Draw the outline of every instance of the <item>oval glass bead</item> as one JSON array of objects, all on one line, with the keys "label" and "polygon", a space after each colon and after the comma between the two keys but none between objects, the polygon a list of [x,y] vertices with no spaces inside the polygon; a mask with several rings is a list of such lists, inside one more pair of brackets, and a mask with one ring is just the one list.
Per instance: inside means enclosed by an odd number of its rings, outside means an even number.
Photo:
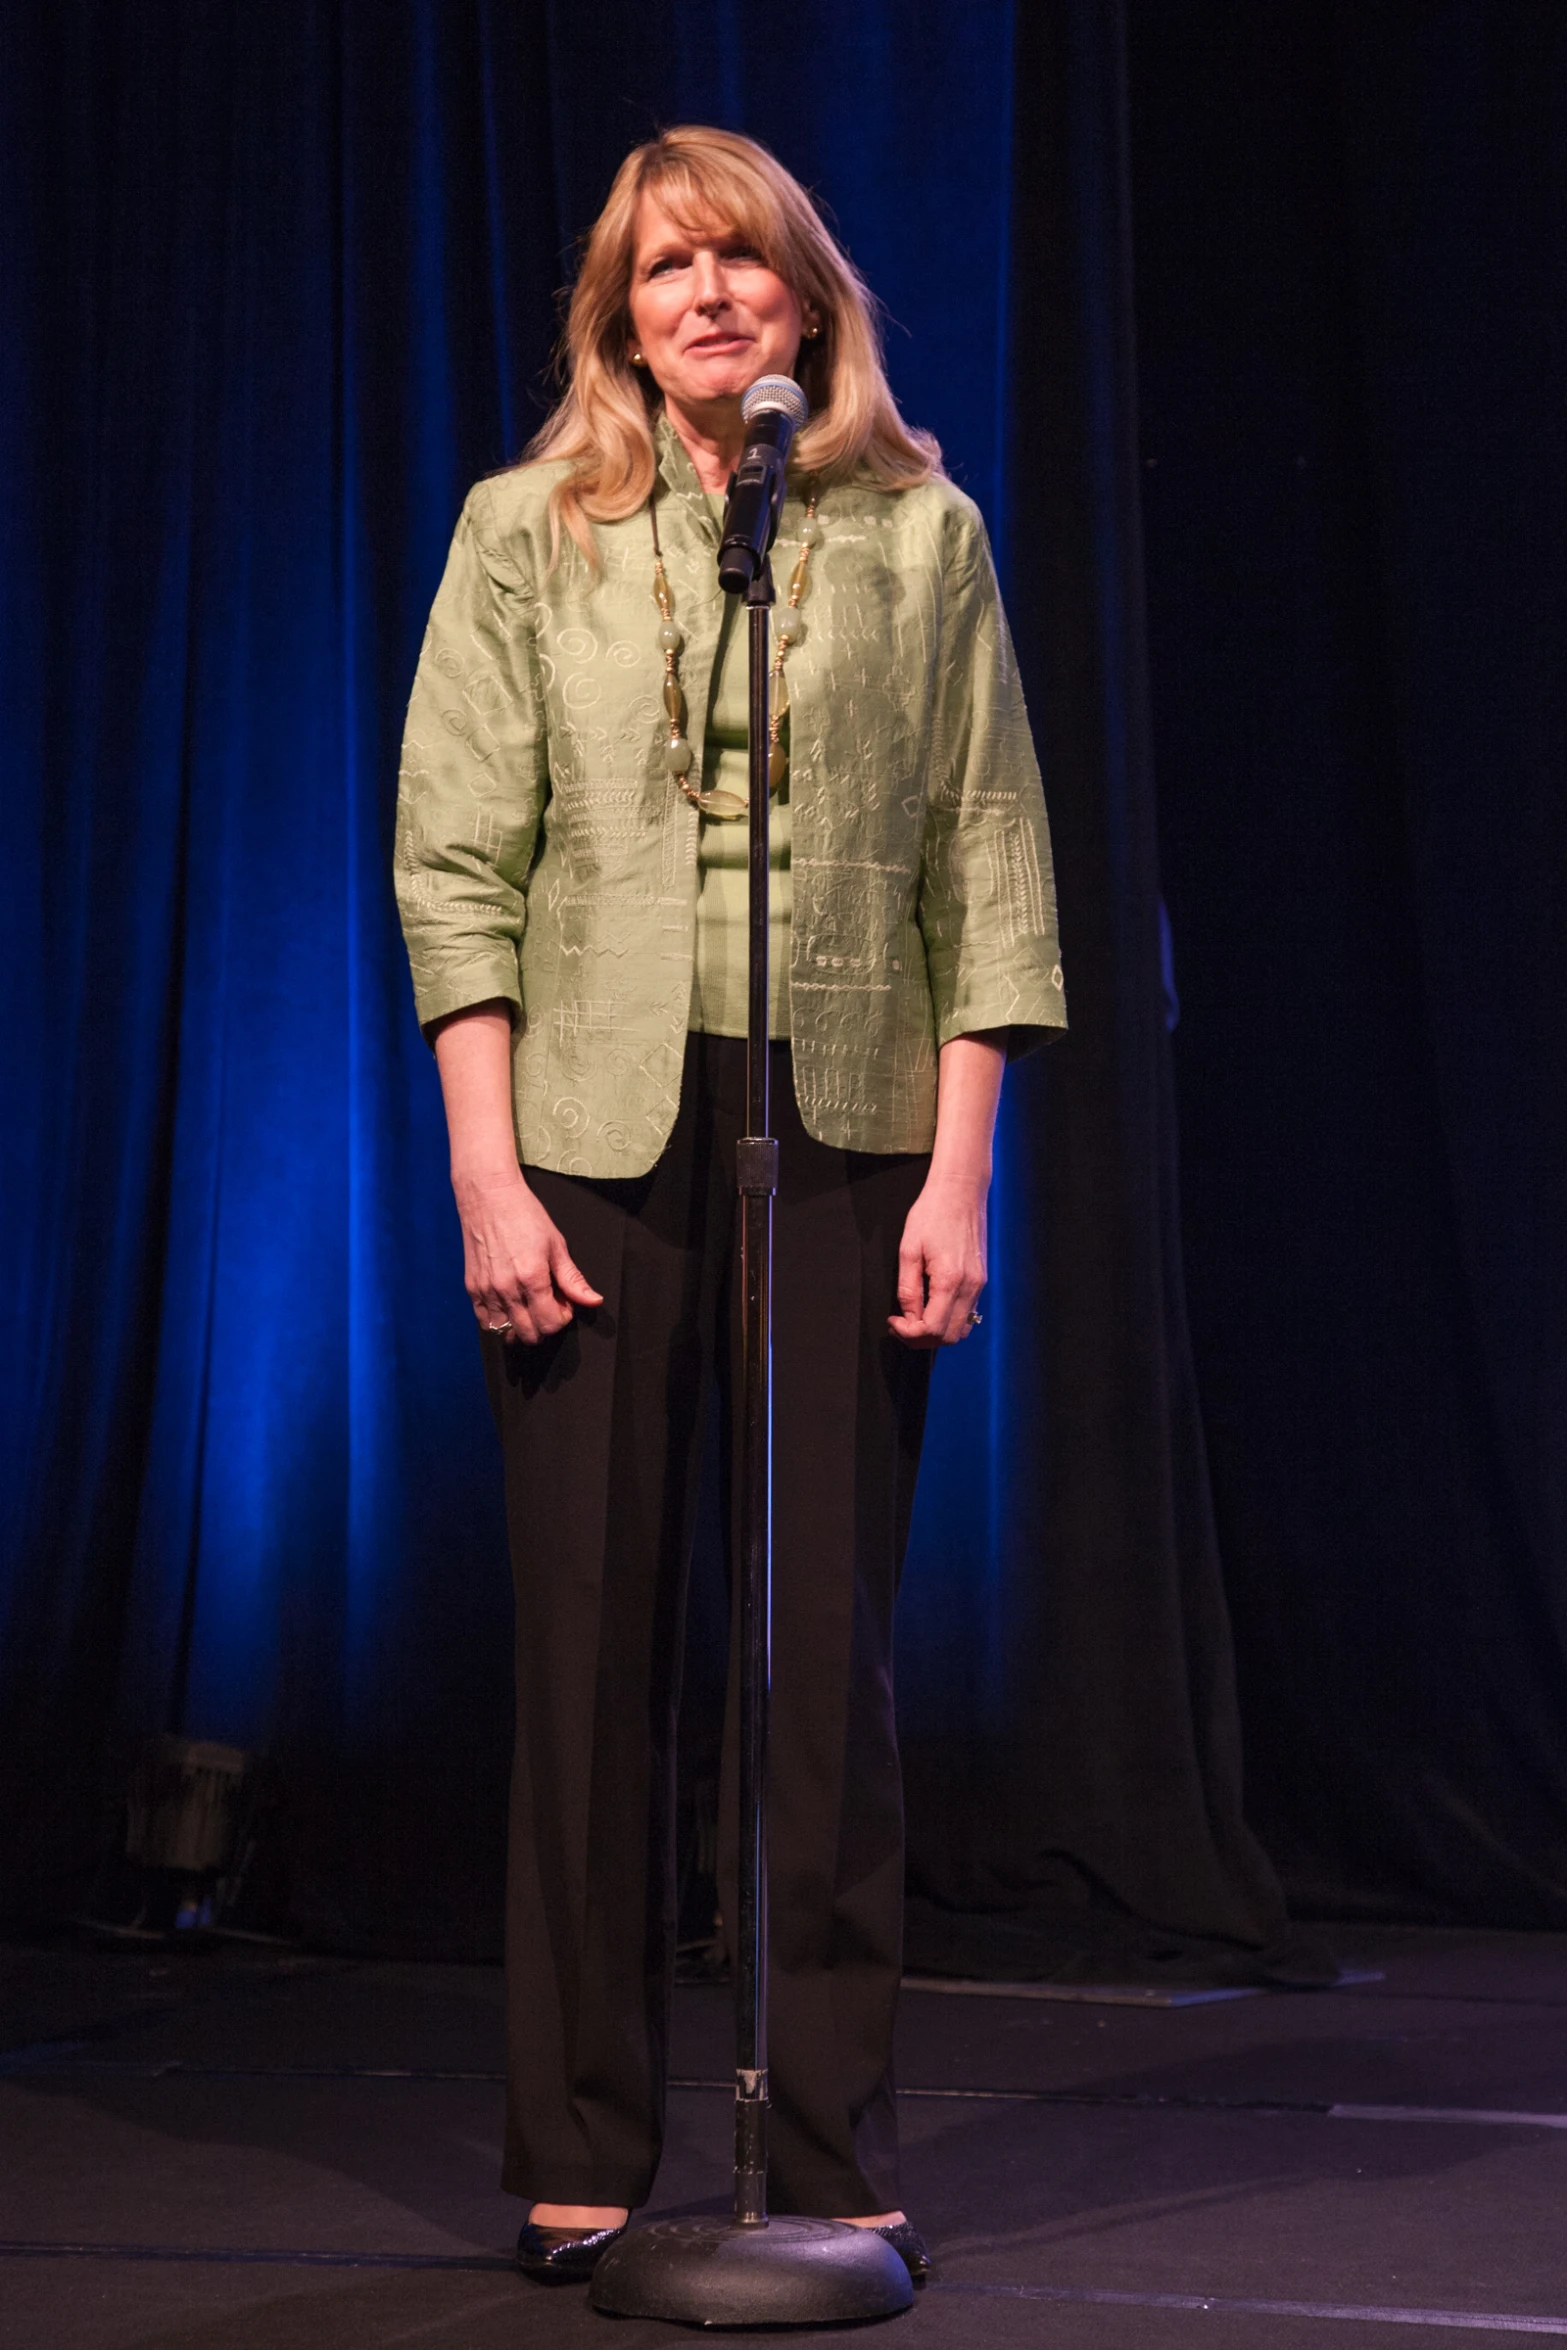
[{"label": "oval glass bead", "polygon": [[789,692],[786,674],[781,668],[775,668],[770,679],[770,718],[776,723],[787,714],[789,707]]},{"label": "oval glass bead", "polygon": [[771,791],[776,792],[780,790],[788,775],[788,749],[782,741],[772,743],[769,755],[769,786]]},{"label": "oval glass bead", "polygon": [[681,737],[676,737],[668,742],[664,748],[663,759],[666,772],[673,776],[681,776],[687,773],[691,767],[693,754],[690,743]]},{"label": "oval glass bead", "polygon": [[685,715],[685,704],[681,687],[673,677],[667,679],[662,690],[663,706],[670,720],[672,729],[678,732],[682,728]]},{"label": "oval glass bead", "polygon": [[665,653],[678,652],[683,642],[683,630],[671,619],[665,619],[658,630],[658,644]]},{"label": "oval glass bead", "polygon": [[720,787],[701,795],[700,804],[705,815],[728,821],[744,816],[748,813],[748,801]]},{"label": "oval glass bead", "polygon": [[806,519],[800,531],[800,538],[803,545],[808,548],[818,545],[822,537],[822,526],[814,516]]}]

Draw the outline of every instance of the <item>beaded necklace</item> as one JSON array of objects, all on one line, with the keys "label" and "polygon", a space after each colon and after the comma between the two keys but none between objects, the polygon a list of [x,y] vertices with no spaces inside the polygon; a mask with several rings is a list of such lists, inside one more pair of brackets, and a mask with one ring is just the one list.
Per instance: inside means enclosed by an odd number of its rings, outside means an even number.
[{"label": "beaded necklace", "polygon": [[[663,566],[655,498],[648,503],[654,550],[654,597],[662,618],[657,638],[665,661],[663,700],[670,733],[663,754],[665,769],[704,816],[728,822],[747,816],[749,800],[721,788],[705,791],[689,780],[694,751],[684,732],[686,712],[677,667],[684,634],[675,620],[673,601]],[[781,741],[781,728],[789,706],[783,667],[790,649],[803,632],[796,615],[806,587],[811,548],[821,539],[821,527],[816,518],[817,492],[813,486],[809,494],[798,553],[789,582],[783,625],[776,631],[770,672],[768,777],[770,795],[778,794],[787,772],[787,756]]]}]

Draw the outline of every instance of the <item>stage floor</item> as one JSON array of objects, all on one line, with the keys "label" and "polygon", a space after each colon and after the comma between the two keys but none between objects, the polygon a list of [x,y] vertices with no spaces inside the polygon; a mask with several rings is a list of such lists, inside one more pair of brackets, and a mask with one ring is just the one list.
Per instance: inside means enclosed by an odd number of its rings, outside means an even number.
[{"label": "stage floor", "polygon": [[[899,2343],[1105,2350],[1272,2350],[1567,2333],[1567,1937],[1350,1930],[1335,1935],[1347,1963],[1385,1974],[1355,1988],[1169,2008],[907,1993],[899,2054],[908,2206],[931,2240],[937,2271],[908,2316],[890,2321]],[[520,2209],[495,2188],[500,2112],[500,1982],[493,1970],[269,1957],[234,1945],[218,1955],[106,1954],[76,1947],[14,1948],[0,1958],[6,2053],[0,2063],[0,2343],[8,2350],[498,2350],[670,2342],[670,2327],[595,2317],[582,2291],[543,2291],[507,2267]],[[727,1994],[685,1989],[678,1996],[669,2140],[655,2211],[722,2209],[729,2141]]]}]

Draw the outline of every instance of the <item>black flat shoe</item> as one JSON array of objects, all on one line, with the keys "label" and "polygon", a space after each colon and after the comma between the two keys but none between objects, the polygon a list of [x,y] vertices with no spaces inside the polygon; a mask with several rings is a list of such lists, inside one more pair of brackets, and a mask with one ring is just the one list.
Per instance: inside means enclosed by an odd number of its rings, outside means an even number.
[{"label": "black flat shoe", "polygon": [[920,2232],[910,2221],[905,2221],[875,2228],[871,2231],[887,2242],[903,2261],[914,2283],[922,2283],[930,2272],[932,2264],[928,2248]]},{"label": "black flat shoe", "polygon": [[535,2226],[531,2221],[522,2226],[517,2242],[515,2265],[522,2274],[544,2283],[572,2284],[588,2282],[600,2256],[626,2233],[627,2225],[589,2231]]}]

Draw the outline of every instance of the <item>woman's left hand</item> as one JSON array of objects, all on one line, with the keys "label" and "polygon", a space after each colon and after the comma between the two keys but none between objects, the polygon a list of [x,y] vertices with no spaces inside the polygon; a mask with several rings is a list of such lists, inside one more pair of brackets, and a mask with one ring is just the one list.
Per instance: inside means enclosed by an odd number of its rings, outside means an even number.
[{"label": "woman's left hand", "polygon": [[968,1177],[942,1176],[933,1171],[908,1214],[900,1249],[898,1288],[899,1313],[888,1318],[889,1332],[911,1347],[928,1348],[960,1342],[975,1325],[974,1304],[986,1280],[987,1183]]}]

